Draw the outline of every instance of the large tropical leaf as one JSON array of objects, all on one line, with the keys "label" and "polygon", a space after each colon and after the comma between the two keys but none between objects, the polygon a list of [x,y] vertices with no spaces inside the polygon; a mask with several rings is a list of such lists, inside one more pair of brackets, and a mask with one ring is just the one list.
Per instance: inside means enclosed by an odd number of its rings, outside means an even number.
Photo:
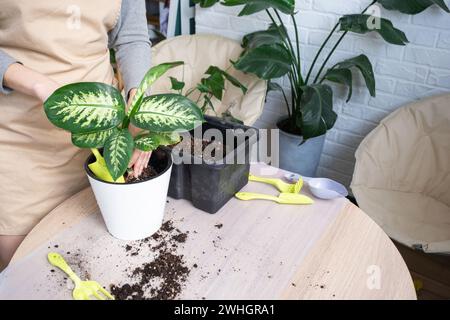
[{"label": "large tropical leaf", "polygon": [[242,41],[242,45],[246,50],[255,48],[264,45],[278,44],[283,45],[284,41],[287,36],[287,33],[283,26],[279,26],[277,29],[277,25],[271,24],[267,30],[258,31],[248,34],[244,37]]},{"label": "large tropical leaf", "polygon": [[295,9],[295,0],[223,0],[222,4],[226,6],[235,6],[244,5],[244,7],[238,16],[250,15],[270,8],[276,9],[286,14],[293,14]]},{"label": "large tropical leaf", "polygon": [[328,70],[324,77],[326,80],[348,86],[349,90],[347,101],[347,102],[351,99],[353,90],[352,85],[353,87],[353,78],[351,70],[347,68],[334,68],[336,69],[332,69]]},{"label": "large tropical leaf", "polygon": [[301,118],[297,120],[297,125],[301,128],[303,137],[305,140],[325,134],[330,129],[334,126],[338,115],[333,110],[333,94],[330,86],[321,84],[314,84],[314,85],[302,87],[303,93],[301,104]]},{"label": "large tropical leaf", "polygon": [[177,130],[190,130],[194,128],[198,122],[204,121],[203,114],[196,104],[184,96],[177,94],[161,94],[147,97],[143,101],[139,111],[131,118],[131,122],[137,127],[148,130],[158,132],[169,132]]},{"label": "large tropical leaf", "polygon": [[450,10],[444,1],[445,0],[378,0],[378,2],[384,7],[389,10],[396,10],[408,14],[413,14],[411,15],[417,14],[425,10],[431,6],[435,4],[447,12],[450,12]]},{"label": "large tropical leaf", "polygon": [[102,148],[106,142],[109,137],[118,133],[118,127],[113,127],[115,128],[104,130],[87,133],[72,133],[72,143],[76,146],[80,148]]},{"label": "large tropical leaf", "polygon": [[109,171],[114,180],[115,181],[121,177],[125,172],[131,159],[134,148],[134,144],[133,137],[127,129],[123,129],[116,134],[109,137],[105,144],[103,152],[104,157]]},{"label": "large tropical leaf", "polygon": [[163,63],[151,68],[146,74],[144,78],[141,82],[137,90],[130,108],[130,112],[138,105],[139,105],[144,97],[145,93],[150,86],[159,78],[172,68],[185,64],[181,61],[177,61],[175,62]]},{"label": "large tropical leaf", "polygon": [[45,112],[51,123],[58,127],[73,133],[87,133],[105,130],[113,128],[119,125],[125,116],[125,103],[119,91],[113,87],[102,83],[76,83],[67,85],[58,89],[45,101],[44,106]]},{"label": "large tropical leaf", "polygon": [[332,69],[344,69],[357,68],[362,74],[365,80],[366,85],[372,97],[376,97],[376,83],[373,68],[371,62],[367,56],[362,54],[356,57],[346,60],[335,65]]},{"label": "large tropical leaf", "polygon": [[277,44],[273,44],[271,45],[263,45],[250,50],[238,59],[234,64],[235,68],[246,73],[252,73],[265,80],[268,80],[281,77],[287,74],[290,70],[293,62],[290,54],[284,45]]},{"label": "large tropical leaf", "polygon": [[[340,18],[340,27],[341,31],[349,31],[361,34],[365,34],[371,32],[376,32],[381,35],[384,40],[392,44],[399,45],[405,45],[409,42],[404,32],[394,27],[391,21],[384,18],[380,18],[365,14],[354,14],[350,15],[346,15]],[[379,28],[375,28],[371,27],[371,19],[380,19],[380,23]]]}]

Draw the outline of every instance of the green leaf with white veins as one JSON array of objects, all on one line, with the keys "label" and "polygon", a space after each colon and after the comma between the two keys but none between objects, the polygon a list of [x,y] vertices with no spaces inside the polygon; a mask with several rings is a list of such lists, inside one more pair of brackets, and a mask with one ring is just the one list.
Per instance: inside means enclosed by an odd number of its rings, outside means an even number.
[{"label": "green leaf with white veins", "polygon": [[173,145],[179,143],[181,140],[181,136],[176,132],[171,132],[169,133],[157,133],[159,140],[160,145],[169,146],[169,145]]},{"label": "green leaf with white veins", "polygon": [[145,93],[150,86],[159,78],[172,68],[185,64],[181,61],[176,61],[178,62],[173,62],[160,64],[150,69],[145,76],[137,90],[130,108],[130,113],[134,108],[135,106],[141,102],[144,97]]},{"label": "green leaf with white veins", "polygon": [[121,177],[125,172],[131,159],[134,147],[133,137],[127,129],[123,129],[125,130],[120,130],[118,134],[110,136],[106,142],[104,147],[103,154],[109,171],[112,177],[115,181]]},{"label": "green leaf with white veins", "polygon": [[155,132],[171,132],[177,130],[192,130],[198,122],[203,122],[204,120],[202,112],[196,104],[189,99],[179,94],[161,94],[147,97],[143,100],[142,104],[138,112],[131,118],[131,122],[137,127],[143,129]]},{"label": "green leaf with white veins", "polygon": [[134,142],[135,148],[136,148],[142,151],[147,152],[152,151],[158,148],[160,144],[160,140],[158,135],[154,133],[148,133],[140,135],[139,134],[136,138],[135,136]]},{"label": "green leaf with white veins", "polygon": [[80,148],[102,148],[106,142],[109,137],[118,133],[119,129],[115,127],[111,129],[104,130],[88,133],[72,133],[72,143],[76,146]]},{"label": "green leaf with white veins", "polygon": [[44,109],[47,116],[51,123],[58,127],[73,133],[88,133],[111,129],[119,125],[125,116],[125,103],[119,91],[113,87],[102,83],[74,83],[62,87],[56,90],[44,103]]}]

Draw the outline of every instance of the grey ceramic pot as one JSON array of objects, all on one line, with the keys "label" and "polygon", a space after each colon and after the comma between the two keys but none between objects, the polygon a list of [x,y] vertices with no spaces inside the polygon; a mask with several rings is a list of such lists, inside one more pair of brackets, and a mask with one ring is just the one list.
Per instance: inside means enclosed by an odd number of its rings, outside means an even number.
[{"label": "grey ceramic pot", "polygon": [[[310,139],[303,144],[299,145],[303,140],[301,136],[288,133],[280,129],[279,138],[279,160],[280,168],[283,169],[300,174],[307,177],[315,177],[317,168],[318,167],[325,140],[325,135]],[[278,127],[279,129],[279,122]]]}]

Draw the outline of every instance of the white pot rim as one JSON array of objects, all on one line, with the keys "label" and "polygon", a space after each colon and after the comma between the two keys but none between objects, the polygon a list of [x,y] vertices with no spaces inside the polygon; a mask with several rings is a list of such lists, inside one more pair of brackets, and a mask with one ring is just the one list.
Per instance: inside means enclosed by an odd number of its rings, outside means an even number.
[{"label": "white pot rim", "polygon": [[172,157],[171,153],[166,150],[162,148],[161,148],[157,150],[159,150],[165,153],[168,157],[168,163],[165,169],[150,179],[142,181],[138,181],[127,183],[117,183],[104,181],[96,177],[89,168],[88,165],[94,161],[95,157],[92,153],[91,153],[86,160],[84,164],[84,169],[87,175],[91,178],[101,183],[114,185],[119,186],[126,186],[139,184],[149,182],[154,180],[162,176],[163,175],[172,167],[173,163]]}]

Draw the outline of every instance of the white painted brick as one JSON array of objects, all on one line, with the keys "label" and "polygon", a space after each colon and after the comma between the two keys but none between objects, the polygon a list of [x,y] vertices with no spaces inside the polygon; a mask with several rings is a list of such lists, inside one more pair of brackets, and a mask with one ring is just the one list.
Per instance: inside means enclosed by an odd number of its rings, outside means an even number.
[{"label": "white painted brick", "polygon": [[450,71],[445,71],[437,69],[431,69],[430,72],[429,77],[427,83],[434,86],[438,86],[446,89],[450,89]]},{"label": "white painted brick", "polygon": [[403,105],[407,102],[413,100],[406,97],[397,97],[399,96],[390,95],[382,93],[378,93],[376,97],[371,97],[369,100],[368,105],[374,108],[381,109],[388,112],[391,112],[395,110]]},{"label": "white painted brick", "polygon": [[419,84],[404,82],[399,81],[396,86],[395,93],[397,95],[415,99],[417,99],[433,95],[440,93],[440,90],[436,88],[431,86],[427,86]]},{"label": "white painted brick", "polygon": [[381,75],[390,77],[400,79],[408,80],[420,83],[424,83],[426,81],[428,70],[427,68],[420,65],[400,64],[392,61],[380,60],[376,66],[376,73]]},{"label": "white painted brick", "polygon": [[426,26],[439,29],[448,30],[450,29],[450,20],[448,14],[443,14],[441,10],[437,6],[433,6],[422,13],[418,15],[414,16],[412,20],[414,24]]},{"label": "white painted brick", "polygon": [[414,63],[418,65],[436,67],[441,67],[443,66],[450,70],[450,56],[448,51],[442,50],[434,50],[427,48],[421,48],[412,46],[408,46],[405,50],[405,61]]},{"label": "white painted brick", "polygon": [[446,49],[450,50],[450,32],[441,32],[441,34],[440,34],[437,46],[439,48]]},{"label": "white painted brick", "polygon": [[350,0],[346,0],[345,6],[341,4],[343,3],[339,1],[319,0],[315,0],[314,3],[313,8],[315,11],[322,12],[337,14],[341,15],[354,13],[360,11],[361,6],[360,1]]},{"label": "white painted brick", "polygon": [[[334,110],[338,113],[339,117],[334,128],[328,132],[323,155],[318,171],[319,175],[335,179],[348,186],[352,176],[355,150],[365,136],[376,127],[377,123],[391,112],[408,102],[431,94],[450,91],[450,16],[435,6],[418,15],[412,16],[386,10],[381,7],[381,16],[391,20],[395,26],[405,32],[411,43],[406,47],[389,45],[376,33],[365,35],[351,34],[347,36],[330,61],[329,66],[335,63],[362,53],[367,54],[373,63],[377,84],[377,97],[371,97],[359,72],[355,71],[353,97],[349,104],[345,104],[347,89],[343,86],[332,84],[334,92]],[[302,69],[305,75],[320,45],[342,14],[359,13],[371,0],[296,0],[296,7],[300,31],[300,39],[302,59]],[[196,20],[198,33],[210,33],[222,35],[238,40],[248,32],[265,28],[271,21],[264,12],[248,17],[236,17],[242,7],[228,7],[217,5],[209,9],[202,9],[197,6]],[[287,113],[281,94],[273,92],[269,94],[263,115],[254,125],[259,128],[274,128],[278,119]],[[289,17],[283,15],[283,20],[293,40],[295,36],[293,23]],[[339,36],[335,35],[327,46],[319,60],[319,66]],[[285,77],[276,81],[286,88],[289,96],[289,80]],[[314,77],[318,67],[313,72]]]}]

